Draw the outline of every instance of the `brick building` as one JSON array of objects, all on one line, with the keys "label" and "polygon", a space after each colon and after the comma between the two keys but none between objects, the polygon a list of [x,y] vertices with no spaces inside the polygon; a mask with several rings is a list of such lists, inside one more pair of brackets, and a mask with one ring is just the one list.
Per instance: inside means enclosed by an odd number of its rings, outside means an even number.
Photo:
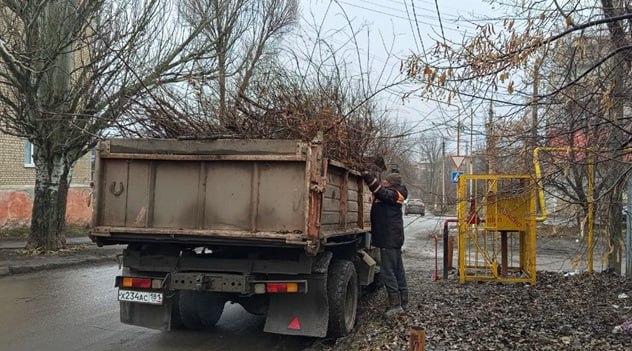
[{"label": "brick building", "polygon": [[[24,139],[0,133],[0,228],[21,226],[30,224],[35,180],[35,170],[32,158],[32,145]],[[73,169],[71,186],[68,196],[68,200],[66,218],[69,224],[88,225],[91,219],[92,208],[91,203],[91,162],[90,155],[86,155],[79,160]]]}]

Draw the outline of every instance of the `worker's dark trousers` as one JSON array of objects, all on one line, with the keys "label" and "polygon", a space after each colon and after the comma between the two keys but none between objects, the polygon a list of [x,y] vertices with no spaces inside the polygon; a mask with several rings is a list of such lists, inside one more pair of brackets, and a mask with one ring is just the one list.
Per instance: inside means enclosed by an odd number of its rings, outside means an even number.
[{"label": "worker's dark trousers", "polygon": [[397,293],[402,294],[407,292],[407,286],[401,252],[400,248],[395,249],[385,248],[381,248],[381,276],[386,287],[388,293],[391,294]]}]

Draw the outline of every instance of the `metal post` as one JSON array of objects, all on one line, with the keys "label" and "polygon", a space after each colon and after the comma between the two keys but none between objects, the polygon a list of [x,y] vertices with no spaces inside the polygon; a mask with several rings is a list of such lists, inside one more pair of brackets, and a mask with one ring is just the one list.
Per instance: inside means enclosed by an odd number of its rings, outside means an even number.
[{"label": "metal post", "polygon": [[628,278],[632,277],[632,175],[628,175],[628,185],[627,206],[626,221],[627,219],[626,228],[626,263],[625,267],[626,269],[625,274]]},{"label": "metal post", "polygon": [[588,267],[588,271],[593,273],[593,262],[594,242],[593,238],[594,224],[594,220],[593,216],[594,212],[594,178],[595,174],[594,169],[593,154],[588,152],[588,224]]},{"label": "metal post", "polygon": [[426,335],[424,327],[413,326],[410,330],[409,351],[425,351],[425,347]]},{"label": "metal post", "polygon": [[489,113],[488,117],[489,119],[487,125],[487,147],[488,169],[488,174],[496,174],[496,161],[495,156],[496,149],[495,151],[496,146],[495,144],[496,138],[494,134],[493,111],[492,103],[490,100],[489,109]]},{"label": "metal post", "polygon": [[501,231],[501,276],[503,277],[507,277],[508,271],[508,232],[506,231]]},{"label": "metal post", "polygon": [[441,210],[441,215],[445,215],[445,162],[445,139],[442,138],[442,178],[441,176],[442,182],[441,180],[442,187],[442,191]]},{"label": "metal post", "polygon": [[443,238],[443,279],[446,280],[448,279],[448,275],[450,266],[450,262],[448,261],[449,255],[449,222],[447,219],[444,223]]}]

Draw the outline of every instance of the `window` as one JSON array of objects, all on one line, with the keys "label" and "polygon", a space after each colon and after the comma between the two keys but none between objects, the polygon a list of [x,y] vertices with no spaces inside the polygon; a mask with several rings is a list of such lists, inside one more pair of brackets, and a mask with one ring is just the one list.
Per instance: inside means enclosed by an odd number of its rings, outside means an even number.
[{"label": "window", "polygon": [[24,142],[24,166],[27,167],[33,167],[35,166],[33,158],[34,152],[35,147],[34,146],[30,141],[26,140]]}]

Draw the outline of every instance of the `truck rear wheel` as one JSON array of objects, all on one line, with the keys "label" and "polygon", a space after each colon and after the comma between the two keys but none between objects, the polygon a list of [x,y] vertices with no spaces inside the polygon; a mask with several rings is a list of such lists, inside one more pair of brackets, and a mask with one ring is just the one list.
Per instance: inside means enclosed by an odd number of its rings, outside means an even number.
[{"label": "truck rear wheel", "polygon": [[200,330],[210,329],[216,325],[222,314],[226,300],[224,296],[214,293],[191,291],[181,291],[178,305],[180,318],[184,326],[189,329]]},{"label": "truck rear wheel", "polygon": [[340,337],[346,335],[352,331],[355,323],[357,309],[358,291],[357,274],[354,266],[352,262],[347,260],[338,260],[332,262],[329,268],[327,283],[329,310],[329,319],[328,332],[331,337]]}]

